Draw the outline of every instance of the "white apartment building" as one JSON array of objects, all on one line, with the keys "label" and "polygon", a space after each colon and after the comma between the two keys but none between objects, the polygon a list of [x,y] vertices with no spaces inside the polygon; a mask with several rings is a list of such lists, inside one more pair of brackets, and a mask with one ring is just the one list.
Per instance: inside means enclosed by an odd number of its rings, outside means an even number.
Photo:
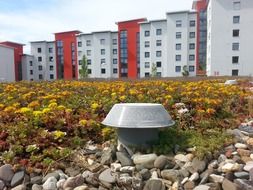
[{"label": "white apartment building", "polygon": [[252,33],[253,29],[253,0],[209,0],[208,8],[207,13],[207,25],[208,29],[207,44],[207,76],[251,76],[253,73],[253,37]]},{"label": "white apartment building", "polygon": [[167,69],[167,77],[177,77],[182,76],[182,71],[183,73],[184,68],[189,72],[189,76],[196,76],[196,60],[197,26],[197,13],[194,11],[180,11],[176,12],[170,12],[166,14],[167,18]]},{"label": "white apartment building", "polygon": [[0,82],[14,82],[15,80],[15,74],[14,57],[14,48],[3,45],[0,44],[0,78]]},{"label": "white apartment building", "polygon": [[157,71],[156,75],[160,77],[164,77],[168,76],[168,71],[167,64],[168,66],[167,57],[167,34],[168,36],[167,27],[167,22],[164,18],[164,20],[157,20],[142,22],[140,24],[140,76],[141,78],[145,77],[149,77],[152,73],[152,67],[156,66],[156,71]]},{"label": "white apartment building", "polygon": [[197,16],[196,12],[186,11],[181,11],[177,12],[173,12],[167,13],[167,18],[163,20],[157,20],[146,22],[140,23],[140,54],[141,58],[140,65],[140,77],[147,77],[151,75],[153,63],[156,67],[157,71],[157,76],[166,77],[177,77],[182,76],[183,68],[184,68],[189,72],[189,76],[196,76],[196,58],[197,20],[196,22]]},{"label": "white apartment building", "polygon": [[33,65],[34,63],[34,68],[33,72],[35,77],[34,76],[34,80],[52,80],[56,79],[56,57],[55,46],[55,42],[41,41],[37,41],[35,42],[31,42],[31,56],[32,54],[34,58]]},{"label": "white apartment building", "polygon": [[86,56],[88,68],[88,73],[90,78],[118,78],[118,32],[104,31],[99,32],[95,32],[86,34],[82,33],[77,35],[77,49],[79,70],[81,69],[82,61],[84,55]]},{"label": "white apartment building", "polygon": [[31,81],[33,81],[37,79],[39,77],[36,74],[36,68],[34,63],[35,61],[35,59],[33,55],[24,54],[23,56],[22,54],[22,80]]}]

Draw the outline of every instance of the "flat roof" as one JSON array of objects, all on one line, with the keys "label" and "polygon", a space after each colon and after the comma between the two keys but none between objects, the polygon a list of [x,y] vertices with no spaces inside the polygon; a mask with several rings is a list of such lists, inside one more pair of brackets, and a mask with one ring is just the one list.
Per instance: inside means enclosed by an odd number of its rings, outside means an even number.
[{"label": "flat roof", "polygon": [[57,32],[53,34],[57,34],[70,33],[75,33],[73,32],[81,33],[81,31],[77,30],[73,30],[71,31]]},{"label": "flat roof", "polygon": [[168,20],[164,19],[156,19],[158,20],[153,20],[141,22],[138,23],[140,24],[148,24],[154,22],[165,22]]},{"label": "flat roof", "polygon": [[167,12],[166,15],[173,14],[187,13],[198,13],[194,10],[180,10],[182,11],[177,11]]},{"label": "flat roof", "polygon": [[121,21],[116,22],[116,24],[120,23],[131,22],[141,20],[147,20],[147,18],[140,18],[138,19],[133,19],[129,20]]},{"label": "flat roof", "polygon": [[54,43],[56,41],[50,41],[42,40],[40,41],[32,41],[29,43],[44,43],[42,42],[49,43]]},{"label": "flat roof", "polygon": [[19,45],[25,46],[25,44],[15,42],[11,41],[4,41],[0,42],[0,44],[5,43],[9,43]]},{"label": "flat roof", "polygon": [[96,32],[86,33],[81,33],[76,35],[76,36],[89,35],[103,33],[119,33],[116,31],[94,31]]}]

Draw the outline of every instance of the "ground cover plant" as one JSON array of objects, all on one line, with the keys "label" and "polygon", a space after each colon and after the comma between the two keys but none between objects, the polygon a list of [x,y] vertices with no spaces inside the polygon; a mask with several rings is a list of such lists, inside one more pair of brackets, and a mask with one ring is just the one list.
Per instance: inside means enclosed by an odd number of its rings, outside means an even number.
[{"label": "ground cover plant", "polygon": [[245,89],[249,81],[240,81],[240,85],[224,85],[224,80],[185,81],[147,80],[149,81],[124,81],[102,82],[68,81],[42,82],[34,82],[4,83],[0,83],[0,155],[3,160],[8,163],[30,167],[45,168],[55,161],[68,156],[74,149],[83,147],[88,140],[92,140],[97,143],[101,143],[106,140],[113,138],[113,130],[104,127],[100,123],[115,103],[136,102],[162,103],[176,122],[175,127],[161,132],[160,142],[156,142],[150,151],[154,151],[158,153],[168,153],[172,151],[175,144],[179,144],[181,148],[196,146],[198,154],[204,155],[207,151],[213,151],[232,139],[223,134],[224,130],[237,127],[245,118],[252,117],[252,108],[248,98],[252,93]]}]

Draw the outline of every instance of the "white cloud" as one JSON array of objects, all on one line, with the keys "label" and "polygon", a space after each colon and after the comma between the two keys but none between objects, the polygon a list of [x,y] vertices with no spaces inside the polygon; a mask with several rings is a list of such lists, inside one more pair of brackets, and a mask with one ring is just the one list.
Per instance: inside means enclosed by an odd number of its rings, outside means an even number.
[{"label": "white cloud", "polygon": [[[165,12],[170,11],[190,9],[191,7],[192,0],[155,0],[157,1],[152,0],[148,1],[144,0],[73,0],[50,0],[51,4],[44,11],[37,4],[38,8],[32,8],[24,10],[14,11],[0,12],[0,41],[15,41],[27,44],[31,41],[42,40],[53,40],[54,38],[53,33],[57,32],[77,29],[83,32],[89,32],[103,30],[117,30],[117,26],[114,22],[145,17],[150,20],[165,18]],[[28,53],[29,46],[24,50]],[[31,1],[27,0],[26,3],[31,3]],[[15,1],[13,0],[9,3],[15,3]]]}]

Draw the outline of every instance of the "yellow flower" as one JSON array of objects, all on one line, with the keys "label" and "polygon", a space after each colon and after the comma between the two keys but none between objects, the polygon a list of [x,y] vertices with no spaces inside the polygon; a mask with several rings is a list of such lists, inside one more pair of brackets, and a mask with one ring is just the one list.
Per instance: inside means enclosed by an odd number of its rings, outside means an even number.
[{"label": "yellow flower", "polygon": [[93,103],[91,106],[92,109],[95,110],[100,106],[96,103]]},{"label": "yellow flower", "polygon": [[57,107],[57,103],[55,102],[51,103],[50,103],[48,107],[51,109],[53,109]]},{"label": "yellow flower", "polygon": [[87,120],[83,119],[84,120],[80,120],[79,123],[81,126],[86,126],[88,122]]},{"label": "yellow flower", "polygon": [[66,132],[63,132],[58,130],[53,132],[54,138],[55,139],[59,139],[65,136],[66,134]]},{"label": "yellow flower", "polygon": [[29,104],[28,105],[29,108],[34,108],[40,106],[40,105],[39,101],[33,101]]},{"label": "yellow flower", "polygon": [[121,96],[118,98],[122,101],[123,101],[127,98],[126,97],[125,95]]},{"label": "yellow flower", "polygon": [[36,117],[38,117],[42,115],[44,113],[41,111],[33,111],[33,115]]},{"label": "yellow flower", "polygon": [[28,113],[32,111],[32,109],[25,107],[24,107],[20,109],[20,113]]},{"label": "yellow flower", "polygon": [[60,110],[65,110],[66,109],[65,106],[61,105],[57,107],[59,111]]},{"label": "yellow flower", "polygon": [[216,112],[214,111],[216,110],[209,108],[205,111],[209,114],[212,114]]},{"label": "yellow flower", "polygon": [[5,106],[2,104],[0,104],[0,109],[3,109]]},{"label": "yellow flower", "polygon": [[9,106],[5,108],[4,111],[7,112],[14,112],[15,111],[15,107],[11,106]]},{"label": "yellow flower", "polygon": [[52,110],[49,108],[44,108],[42,111],[44,114],[48,113]]},{"label": "yellow flower", "polygon": [[66,109],[65,112],[67,113],[71,113],[72,111],[72,109]]}]

